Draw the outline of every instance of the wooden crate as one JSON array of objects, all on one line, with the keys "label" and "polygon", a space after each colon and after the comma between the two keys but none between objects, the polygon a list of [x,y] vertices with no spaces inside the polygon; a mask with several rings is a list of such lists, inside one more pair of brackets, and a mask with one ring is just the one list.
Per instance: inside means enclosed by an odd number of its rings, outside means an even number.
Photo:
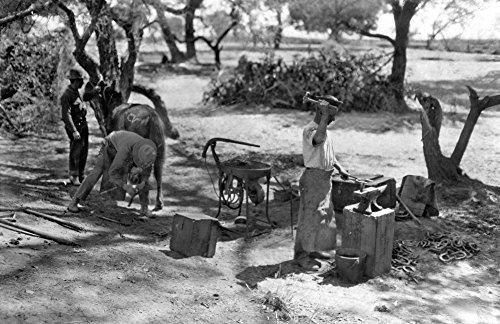
[{"label": "wooden crate", "polygon": [[195,256],[212,257],[215,253],[217,240],[219,232],[219,224],[217,219],[212,217],[201,214],[184,213],[182,214],[175,214],[172,225],[172,237],[170,241],[170,249],[179,253],[185,256]]},{"label": "wooden crate", "polygon": [[371,278],[375,277],[390,271],[391,267],[393,240],[394,236],[395,214],[393,209],[383,209],[370,215],[365,215],[352,210],[357,207],[357,204],[345,206],[343,213],[342,247],[347,248],[359,249],[367,254],[365,271],[365,275]]}]

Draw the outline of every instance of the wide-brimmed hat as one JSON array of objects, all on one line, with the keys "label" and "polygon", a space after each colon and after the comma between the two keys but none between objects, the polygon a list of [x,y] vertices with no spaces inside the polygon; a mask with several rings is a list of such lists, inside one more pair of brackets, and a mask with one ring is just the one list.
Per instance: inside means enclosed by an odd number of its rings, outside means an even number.
[{"label": "wide-brimmed hat", "polygon": [[75,69],[71,69],[68,71],[67,78],[71,80],[78,79],[83,79],[83,75],[82,74],[79,70]]},{"label": "wide-brimmed hat", "polygon": [[157,148],[153,141],[149,139],[143,139],[135,144],[133,147],[133,161],[137,166],[142,168],[146,168],[152,165],[156,158],[157,154]]}]

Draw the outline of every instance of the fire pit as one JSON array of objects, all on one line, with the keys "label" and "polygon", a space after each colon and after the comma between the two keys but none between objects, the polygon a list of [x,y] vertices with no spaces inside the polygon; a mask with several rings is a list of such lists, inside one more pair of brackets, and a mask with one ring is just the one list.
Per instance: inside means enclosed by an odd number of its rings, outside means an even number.
[{"label": "fire pit", "polygon": [[227,174],[231,174],[238,177],[249,180],[256,180],[263,177],[270,175],[271,170],[271,166],[267,164],[255,161],[244,161],[237,158],[231,160],[225,161],[220,163],[220,167],[223,172]]},{"label": "fire pit", "polygon": [[[249,210],[248,206],[249,194],[249,188],[252,184],[254,187],[257,180],[265,177],[267,181],[265,198],[266,202],[266,217],[269,224],[273,226],[268,214],[269,186],[271,175],[271,166],[267,164],[256,161],[250,161],[239,158],[235,158],[225,161],[220,161],[215,149],[217,142],[225,142],[248,146],[259,147],[259,145],[223,138],[212,138],[206,143],[201,157],[206,158],[206,154],[209,147],[210,147],[216,164],[219,170],[219,176],[218,185],[219,189],[218,196],[219,200],[218,211],[216,217],[218,217],[220,213],[222,205],[224,205],[231,209],[239,209],[238,216],[241,214],[242,204],[246,191],[246,215],[247,219],[246,226],[246,234],[248,237]],[[260,202],[253,201],[257,204]]]}]

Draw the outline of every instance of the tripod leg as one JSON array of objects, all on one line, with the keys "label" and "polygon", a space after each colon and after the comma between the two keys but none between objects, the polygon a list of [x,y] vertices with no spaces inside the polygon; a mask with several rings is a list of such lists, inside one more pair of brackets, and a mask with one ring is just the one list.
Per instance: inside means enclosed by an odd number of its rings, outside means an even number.
[{"label": "tripod leg", "polygon": [[219,193],[218,209],[218,211],[216,217],[217,218],[219,217],[221,210],[221,204],[222,206],[221,201],[221,193]]},{"label": "tripod leg", "polygon": [[270,176],[271,175],[267,176],[267,181],[266,198],[266,216],[267,220],[271,227],[272,228],[274,228],[274,226],[271,220],[270,221],[269,212],[269,205],[268,207],[269,199],[269,188],[270,180]]},{"label": "tripod leg", "polygon": [[248,204],[248,190],[247,183],[245,180],[244,185],[245,190],[244,193],[246,197],[246,227],[245,238],[248,239],[249,237],[249,226],[250,218]]},{"label": "tripod leg", "polygon": [[219,180],[218,182],[219,192],[218,207],[218,211],[216,217],[217,219],[219,216],[221,211],[222,201],[222,195],[223,191],[222,186],[222,180],[223,174],[221,170],[219,173]]}]

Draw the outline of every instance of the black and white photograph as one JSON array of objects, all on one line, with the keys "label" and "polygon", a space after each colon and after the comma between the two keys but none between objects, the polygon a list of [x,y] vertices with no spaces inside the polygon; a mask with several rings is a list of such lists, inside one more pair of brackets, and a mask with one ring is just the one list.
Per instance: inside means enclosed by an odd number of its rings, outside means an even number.
[{"label": "black and white photograph", "polygon": [[500,324],[500,0],[0,0],[0,301],[0,324],[199,324],[356,324]]}]

